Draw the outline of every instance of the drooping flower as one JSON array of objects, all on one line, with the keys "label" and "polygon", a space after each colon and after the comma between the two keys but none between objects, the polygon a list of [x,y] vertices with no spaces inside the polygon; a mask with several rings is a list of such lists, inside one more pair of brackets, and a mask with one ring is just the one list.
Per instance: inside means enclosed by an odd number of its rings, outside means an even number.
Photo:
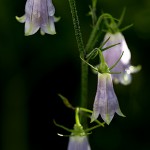
[{"label": "drooping flower", "polygon": [[[63,126],[58,124],[55,122],[54,122],[56,126],[60,127],[66,130],[67,131],[71,132],[71,134],[70,135],[66,135],[64,136],[69,136],[69,140],[67,150],[91,150],[89,142],[87,137],[88,133],[85,131],[90,131],[100,126],[104,126],[105,125],[99,122],[98,124],[99,125],[91,128],[87,128],[89,129],[84,130],[82,125],[79,123],[81,122],[79,122],[75,124],[73,129],[69,129]],[[59,134],[57,135],[63,136],[65,135]]]},{"label": "drooping flower", "polygon": [[23,23],[25,22],[25,36],[32,35],[38,31],[39,29],[41,30],[41,34],[45,34],[45,33],[53,35],[54,34],[56,34],[55,29],[55,24],[54,26],[55,19],[54,17],[55,9],[52,3],[52,0],[27,0],[25,7],[25,15],[24,15],[21,17],[16,17],[16,18],[19,22]]},{"label": "drooping flower", "polygon": [[[71,132],[71,134],[70,135],[66,135],[58,134],[60,136],[69,136],[69,141],[68,145],[67,150],[91,150],[91,149],[88,139],[87,135],[89,135],[89,134],[92,130],[97,128],[101,126],[104,127],[104,123],[99,122],[101,121],[96,120],[94,121],[98,124],[94,126],[93,126],[90,128],[84,129],[80,122],[80,118],[79,114],[80,110],[84,112],[86,112],[91,113],[92,111],[85,108],[80,108],[78,107],[74,108],[73,106],[73,108],[75,111],[75,123],[73,129],[69,129],[66,127],[56,123],[54,120],[54,123],[55,125],[69,132]],[[67,99],[63,96],[59,94],[60,97],[63,101],[66,106],[67,103],[67,107],[72,108],[72,105],[70,104],[69,103],[68,99]]]},{"label": "drooping flower", "polygon": [[87,134],[83,128],[84,127],[80,124],[79,115],[79,108],[76,108],[75,112],[76,111],[75,117],[76,119],[76,124],[75,124],[73,129],[69,138],[69,141],[67,150],[91,150],[90,146],[88,141]]},{"label": "drooping flower", "polygon": [[71,150],[91,150],[87,137],[88,136],[83,135],[83,136],[76,135],[72,136],[72,134],[69,138],[68,148],[66,149]]},{"label": "drooping flower", "polygon": [[[74,124],[74,128],[73,129],[69,129],[63,126],[58,124],[54,121],[55,125],[61,128],[62,128],[67,131],[71,132],[71,134],[70,135],[66,135],[58,134],[60,136],[69,136],[69,140],[67,150],[91,150],[89,142],[87,136],[89,133],[88,132],[94,129],[101,126],[104,126],[104,124],[98,121],[97,120],[98,124],[98,125],[91,128],[89,128],[85,130],[84,131],[82,124],[81,126],[80,122],[76,121],[79,123]],[[89,131],[87,132],[85,131]]]},{"label": "drooping flower", "polygon": [[108,66],[105,60],[104,56],[102,52],[98,47],[97,49],[96,49],[99,55],[100,61],[101,63],[96,67],[94,67],[90,64],[84,60],[82,58],[82,60],[90,66],[93,70],[97,72],[98,76],[98,78],[97,89],[95,98],[93,106],[93,111],[91,117],[91,122],[95,121],[98,117],[100,114],[102,118],[107,124],[111,124],[110,123],[113,118],[115,113],[123,117],[125,117],[121,111],[119,105],[118,100],[114,91],[112,79],[111,74],[112,72],[110,71],[114,68],[121,58],[122,54],[114,64],[112,64],[110,68]]},{"label": "drooping flower", "polygon": [[108,124],[109,124],[114,116],[115,112],[116,113],[121,116],[124,117],[124,116],[121,111],[119,105],[118,100],[114,91],[111,75],[108,73],[98,73],[98,78],[97,89],[95,98],[93,108],[93,112],[91,118],[91,122],[98,118],[99,114],[100,114],[103,120]]},{"label": "drooping flower", "polygon": [[113,33],[107,32],[104,38],[104,42],[105,41],[109,38],[110,38],[106,43],[104,46],[104,48],[107,47],[112,46],[110,45],[119,44],[117,45],[112,47],[103,52],[103,53],[105,60],[109,67],[117,61],[120,56],[121,56],[122,52],[124,52],[123,55],[120,60],[117,64],[111,71],[114,72],[122,72],[119,74],[112,74],[112,78],[115,83],[120,83],[124,85],[127,85],[131,83],[132,79],[131,73],[135,73],[139,71],[140,70],[140,66],[134,67],[136,66],[131,66],[131,53],[128,47],[124,37],[121,32],[117,31],[119,32]]}]

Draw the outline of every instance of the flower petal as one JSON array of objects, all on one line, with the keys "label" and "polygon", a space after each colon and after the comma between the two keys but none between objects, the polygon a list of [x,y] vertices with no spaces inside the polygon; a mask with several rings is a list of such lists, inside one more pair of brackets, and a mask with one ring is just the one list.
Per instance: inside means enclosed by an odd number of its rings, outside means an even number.
[{"label": "flower petal", "polygon": [[[118,32],[114,34],[110,33],[106,33],[104,40],[104,41],[110,37],[110,38],[106,44],[105,44],[104,48],[118,43],[121,43],[117,45],[112,47],[105,51],[103,53],[105,60],[110,68],[118,59],[121,55],[123,51],[124,53],[120,60],[117,64],[111,71],[114,72],[122,72],[119,74],[112,74],[113,81],[116,83],[121,83],[125,85],[131,83],[131,76],[126,74],[126,72],[125,70],[130,67],[131,54],[129,49],[126,43],[124,36],[119,32]],[[128,79],[126,78],[127,76],[128,78]]]},{"label": "flower petal", "polygon": [[37,32],[40,27],[41,10],[41,0],[38,1],[34,0],[27,0],[26,7],[25,6],[26,17],[25,30],[25,34],[26,36],[31,35]]},{"label": "flower petal", "polygon": [[121,111],[119,105],[116,95],[114,91],[111,75],[107,73],[102,73],[104,74],[98,73],[98,79],[97,90],[93,107],[93,112],[91,118],[91,122],[92,122],[96,119],[97,119],[99,114],[100,114],[103,120],[109,125],[112,120],[116,111],[117,115],[124,116]]},{"label": "flower petal", "polygon": [[54,16],[55,12],[55,8],[54,5],[53,5],[51,0],[47,0],[47,5],[48,15],[50,16]]},{"label": "flower petal", "polygon": [[41,26],[42,31],[46,33],[51,34],[51,35],[56,34],[54,22],[54,17],[52,17],[50,16],[47,21],[48,22],[46,22],[43,24]]},{"label": "flower petal", "polygon": [[104,106],[106,102],[106,80],[104,76],[103,75],[103,74],[98,73],[98,78],[97,89],[95,98],[93,108],[93,112],[91,118],[91,122],[92,122],[98,118],[98,116],[100,113],[101,112],[105,111],[104,108]]},{"label": "flower petal", "polygon": [[69,150],[91,150],[88,140],[86,136],[70,136],[69,140],[68,149]]},{"label": "flower petal", "polygon": [[16,20],[20,22],[20,23],[24,23],[26,19],[26,16],[24,15],[21,17],[16,16]]},{"label": "flower petal", "polygon": [[101,105],[100,109],[100,113],[103,120],[108,124],[109,124],[114,116],[116,106],[117,98],[114,92],[113,86],[112,82],[111,75],[107,73],[103,74],[103,75],[105,79],[105,85],[106,83],[105,87],[106,93],[105,98],[104,100],[106,101],[101,101],[100,105]]},{"label": "flower petal", "polygon": [[35,23],[30,22],[30,20],[26,20],[25,25],[25,36],[31,35],[35,34],[38,30],[39,29],[39,25],[37,24],[33,24]]},{"label": "flower petal", "polygon": [[114,116],[115,112],[119,115],[122,116],[124,116],[121,111],[119,105],[118,100],[114,91],[112,80],[111,76],[109,73],[107,76],[106,86],[107,96],[107,112],[108,113],[104,114],[106,118],[106,120],[105,118],[107,124],[109,124]]},{"label": "flower petal", "polygon": [[44,0],[45,2],[46,3],[42,3],[41,8],[41,22],[40,27],[41,25],[41,30],[46,33],[54,35],[52,34],[56,34],[55,29],[54,20],[54,16],[53,16],[55,12],[55,9],[51,1],[52,0]]}]

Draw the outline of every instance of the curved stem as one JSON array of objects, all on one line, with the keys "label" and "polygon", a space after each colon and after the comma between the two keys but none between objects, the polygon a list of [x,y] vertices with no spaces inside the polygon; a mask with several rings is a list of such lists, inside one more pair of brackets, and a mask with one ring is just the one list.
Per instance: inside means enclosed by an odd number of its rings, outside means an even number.
[{"label": "curved stem", "polygon": [[75,119],[76,125],[81,126],[79,118],[79,108],[77,107],[75,111]]}]

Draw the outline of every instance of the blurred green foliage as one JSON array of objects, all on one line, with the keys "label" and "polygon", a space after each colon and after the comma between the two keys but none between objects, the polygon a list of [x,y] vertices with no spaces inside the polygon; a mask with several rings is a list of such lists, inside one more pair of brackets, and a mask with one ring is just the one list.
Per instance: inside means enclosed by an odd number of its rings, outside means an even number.
[{"label": "blurred green foliage", "polygon": [[[62,103],[57,94],[60,93],[69,99],[74,106],[79,105],[80,93],[80,62],[71,17],[69,5],[67,0],[53,0],[56,10],[56,16],[60,16],[61,20],[56,25],[56,30],[57,34],[53,36],[49,35],[41,36],[39,32],[32,36],[24,37],[24,24],[20,24],[15,20],[15,16],[22,16],[24,13],[24,8],[26,0],[20,1],[0,0],[0,64],[0,115],[1,119],[0,126],[1,139],[0,150],[35,150],[62,149],[66,149],[68,138],[58,137],[56,132],[62,132],[53,124],[52,119],[55,119],[59,123],[72,128],[74,121],[74,117],[72,111],[67,109]],[[127,8],[124,20],[121,26],[125,26],[134,23],[133,27],[123,32],[132,54],[132,65],[142,64],[142,69],[138,74],[134,74],[132,84],[128,86],[116,85],[114,86],[120,105],[122,111],[126,116],[126,118],[116,116],[110,125],[96,130],[90,136],[90,141],[92,149],[97,150],[125,150],[127,149],[146,150],[150,149],[148,135],[150,122],[149,111],[150,100],[149,95],[149,61],[150,25],[150,0],[128,0],[124,1],[120,0],[98,0],[97,12],[99,15],[102,11],[110,13],[115,17],[119,17],[124,7]],[[91,18],[87,16],[91,2],[90,0],[76,0],[80,22],[84,43],[86,43],[91,30]],[[89,69],[89,108],[91,108],[95,94],[97,78]]]}]

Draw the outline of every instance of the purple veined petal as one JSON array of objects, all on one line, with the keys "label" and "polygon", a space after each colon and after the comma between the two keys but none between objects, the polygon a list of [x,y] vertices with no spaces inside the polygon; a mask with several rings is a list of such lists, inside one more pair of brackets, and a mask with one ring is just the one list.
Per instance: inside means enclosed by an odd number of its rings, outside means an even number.
[{"label": "purple veined petal", "polygon": [[70,136],[69,139],[68,147],[67,150],[91,150],[88,140],[86,136],[79,136],[73,135],[75,136]]},{"label": "purple veined petal", "polygon": [[[124,50],[124,53],[121,59],[122,60],[120,60],[123,65],[128,65],[130,63],[131,55],[130,51],[126,43],[124,36],[119,32],[114,34],[108,33],[106,34],[104,40],[108,39],[110,36],[110,38],[106,44],[105,44],[104,48],[118,43],[121,43],[117,45],[112,47],[102,53],[105,55],[103,56],[106,57],[106,62],[107,62],[109,67],[115,63],[121,55]],[[109,58],[111,57],[112,59]]]},{"label": "purple veined petal", "polygon": [[106,62],[107,62],[108,66],[110,67],[118,60],[122,53],[123,51],[124,53],[120,60],[117,64],[111,71],[114,72],[122,72],[119,74],[112,74],[112,76],[114,83],[121,83],[125,85],[130,84],[131,75],[127,75],[125,70],[128,68],[129,68],[130,64],[131,57],[131,53],[126,43],[124,36],[119,32],[114,34],[110,33],[106,33],[104,40],[108,39],[110,36],[110,38],[107,43],[106,43],[104,47],[109,47],[107,46],[113,45],[119,43],[121,43],[115,46],[114,46],[107,50],[103,52],[104,57]]},{"label": "purple veined petal", "polygon": [[122,116],[124,116],[121,111],[119,105],[116,95],[114,91],[111,75],[107,73],[102,73],[104,74],[98,73],[98,79],[97,90],[93,107],[93,112],[91,118],[91,122],[97,119],[98,115],[100,114],[103,120],[108,124],[111,122],[114,116],[115,112],[119,115]]},{"label": "purple veined petal", "polygon": [[26,15],[25,30],[25,34],[26,36],[31,35],[37,32],[40,27],[41,9],[41,0],[38,1],[34,0],[28,0],[26,4],[25,11],[26,11]]},{"label": "purple veined petal", "polygon": [[41,30],[46,33],[51,34],[51,35],[56,34],[54,22],[54,17],[49,16],[51,17],[47,18],[49,19],[47,23],[46,21],[46,23],[41,25]]},{"label": "purple veined petal", "polygon": [[43,2],[41,4],[41,18],[40,23],[41,31],[44,31],[42,32],[47,33],[49,29],[49,20],[48,7],[48,1],[50,0],[43,0]]},{"label": "purple veined petal", "polygon": [[54,16],[55,12],[55,8],[53,4],[52,5],[52,0],[47,0],[47,5],[48,15],[50,16]]},{"label": "purple veined petal", "polygon": [[45,3],[42,3],[41,8],[42,11],[41,12],[42,16],[41,14],[42,18],[41,16],[41,30],[43,33],[47,33],[52,35],[55,34],[56,34],[54,22],[54,16],[50,16],[49,13],[51,14],[51,15],[55,13],[55,10],[53,5],[51,1],[49,0],[45,0]]},{"label": "purple veined petal", "polygon": [[37,32],[39,28],[40,28],[38,24],[34,24],[31,22],[29,22],[31,21],[27,19],[25,23],[25,36],[27,36],[32,35]]},{"label": "purple veined petal", "polygon": [[[116,101],[117,99],[115,94],[114,91],[111,78],[111,75],[107,73],[103,73],[105,74],[101,74],[101,77],[99,74],[99,80],[100,80],[99,82],[101,83],[102,81],[103,80],[105,81],[103,85],[101,84],[100,85],[99,89],[100,87],[100,89],[104,89],[104,92],[102,93],[101,91],[100,94],[100,99],[99,97],[100,104],[99,102],[100,108],[100,114],[103,120],[108,124],[109,124],[114,116],[115,110],[116,105],[115,107]],[[104,93],[106,94],[102,94]]]},{"label": "purple veined petal", "polygon": [[[107,63],[110,68],[113,64],[115,64],[117,60],[118,60],[121,55],[122,51],[121,50],[121,44],[119,44],[117,45],[112,47],[104,51],[103,53],[105,60]],[[105,44],[104,48],[105,48],[118,43],[121,43],[121,40],[117,37],[121,37],[120,36],[116,36],[116,39],[115,36],[113,34],[107,33],[105,36],[104,41],[109,38],[110,38],[106,44]],[[119,63],[118,63],[115,68],[114,67],[112,71],[117,71],[117,67]]]},{"label": "purple veined petal", "polygon": [[[100,111],[104,110],[103,109],[103,105],[105,104],[106,98],[106,81],[105,76],[101,75],[103,74],[98,73],[98,78],[97,89],[95,98],[93,108],[93,112],[91,118],[91,122],[92,122],[97,119],[100,113]],[[100,110],[101,108],[102,110]]]},{"label": "purple veined petal", "polygon": [[106,79],[106,84],[107,100],[105,112],[100,112],[102,117],[105,121],[108,125],[109,124],[114,116],[115,112],[119,115],[123,117],[124,117],[124,116],[120,109],[119,105],[118,100],[114,91],[112,80],[111,75],[109,74],[107,74]]},{"label": "purple veined petal", "polygon": [[34,0],[27,0],[25,7],[25,13],[28,18],[31,18],[33,11]]}]

